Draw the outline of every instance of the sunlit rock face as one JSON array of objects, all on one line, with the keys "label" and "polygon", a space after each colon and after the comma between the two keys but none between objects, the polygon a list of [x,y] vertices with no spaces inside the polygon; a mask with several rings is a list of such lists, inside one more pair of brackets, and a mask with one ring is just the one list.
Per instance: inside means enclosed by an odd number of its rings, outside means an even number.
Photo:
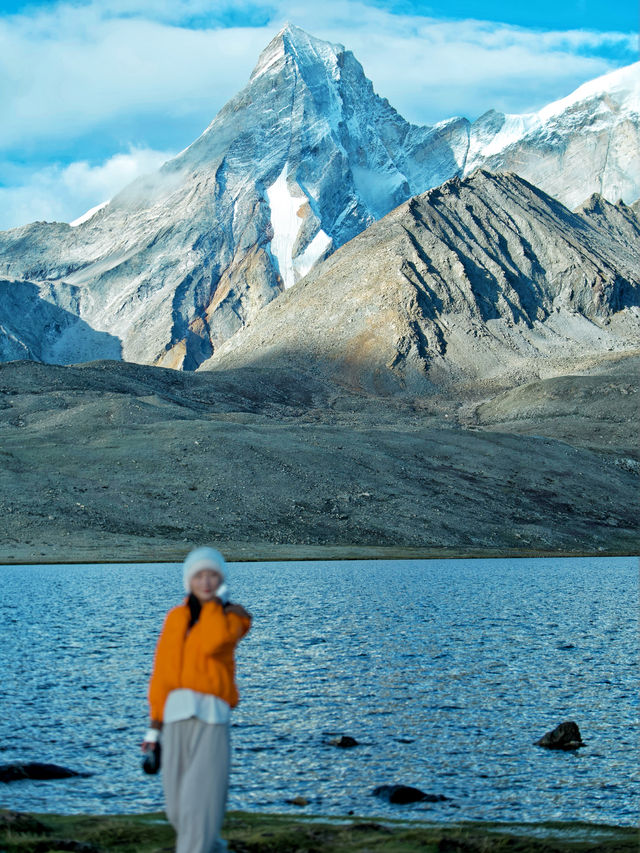
[{"label": "sunlit rock face", "polygon": [[638,137],[637,65],[589,84],[591,88],[532,116],[516,117],[490,113],[473,124],[459,117],[429,128],[412,126],[375,92],[352,53],[287,25],[262,53],[247,86],[222,109],[199,139],[155,173],[134,182],[112,200],[72,226],[59,223],[36,223],[0,234],[0,275],[16,309],[0,330],[0,357],[23,356],[61,363],[105,357],[193,370],[257,317],[266,305],[296,284],[336,250],[407,199],[482,165],[497,169],[522,167],[527,178],[571,205],[583,202],[596,189],[604,199],[631,201],[640,195],[637,158],[629,158]]},{"label": "sunlit rock face", "polygon": [[225,343],[200,369],[225,369],[257,365],[313,365],[330,379],[369,393],[425,393],[452,383],[517,383],[531,377],[552,374],[640,346],[640,220],[635,209],[621,202],[613,205],[596,195],[576,213],[516,175],[479,170],[464,180],[455,178],[403,204],[341,248],[297,286],[264,309],[248,329]]}]

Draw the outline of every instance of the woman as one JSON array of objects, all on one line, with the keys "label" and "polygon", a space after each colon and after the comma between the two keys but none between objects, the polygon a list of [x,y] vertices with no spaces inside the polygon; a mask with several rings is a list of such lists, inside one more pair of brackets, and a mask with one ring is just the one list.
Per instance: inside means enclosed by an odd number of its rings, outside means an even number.
[{"label": "woman", "polygon": [[155,749],[162,731],[162,772],[167,816],[177,833],[176,853],[209,853],[226,850],[226,844],[220,838],[228,787],[230,749],[229,732],[230,711],[239,702],[235,680],[234,650],[237,643],[250,629],[251,616],[242,606],[228,602],[224,580],[225,562],[221,553],[205,546],[190,552],[183,564],[184,589],[188,596],[183,603],[168,612],[158,642],[149,686],[150,726],[143,744],[143,750]]}]

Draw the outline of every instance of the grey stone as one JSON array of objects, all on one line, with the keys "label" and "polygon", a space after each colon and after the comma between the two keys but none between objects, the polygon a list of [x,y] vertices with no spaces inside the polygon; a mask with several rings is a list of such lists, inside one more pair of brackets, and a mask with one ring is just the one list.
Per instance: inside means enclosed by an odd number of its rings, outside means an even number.
[{"label": "grey stone", "polygon": [[335,738],[330,741],[331,745],[333,745],[342,748],[351,748],[360,744],[354,737],[343,735],[341,737]]}]

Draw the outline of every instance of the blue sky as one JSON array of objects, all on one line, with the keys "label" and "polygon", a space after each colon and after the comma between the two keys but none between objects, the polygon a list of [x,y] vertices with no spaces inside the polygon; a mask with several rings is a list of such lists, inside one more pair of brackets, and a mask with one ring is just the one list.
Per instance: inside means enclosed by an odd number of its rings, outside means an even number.
[{"label": "blue sky", "polygon": [[69,221],[111,196],[140,173],[151,170],[195,140],[223,104],[245,84],[261,50],[287,20],[320,37],[352,49],[379,94],[385,97],[410,121],[426,125],[457,114],[473,119],[491,107],[508,112],[528,112],[567,94],[583,82],[638,59],[638,2],[629,0],[511,3],[465,0],[432,3],[385,0],[324,0],[320,5],[303,0],[70,0],[26,3],[15,0],[0,1],[0,229],[40,219]]}]

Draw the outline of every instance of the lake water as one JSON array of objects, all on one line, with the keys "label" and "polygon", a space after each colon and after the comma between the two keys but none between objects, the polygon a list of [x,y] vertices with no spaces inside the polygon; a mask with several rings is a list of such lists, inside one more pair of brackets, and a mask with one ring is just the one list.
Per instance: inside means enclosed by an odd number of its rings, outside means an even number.
[{"label": "lake water", "polygon": [[[317,814],[357,814],[427,819],[519,821],[570,820],[635,825],[640,804],[638,702],[638,560],[630,558],[372,561],[289,563],[235,563],[229,567],[230,592],[254,614],[254,627],[238,650],[238,681],[243,700],[234,713],[231,808],[273,812],[302,811],[285,800],[300,795],[311,801],[304,811]],[[118,565],[2,567],[0,752],[0,763],[41,760],[93,773],[91,777],[46,782],[26,781],[0,785],[0,806],[39,812],[138,812],[162,809],[161,781],[141,773],[139,744],[146,728],[146,687],[156,639],[166,610],[181,600],[181,569],[176,565]],[[401,782],[451,799],[433,805],[391,806],[370,795],[376,785]],[[533,746],[534,741],[562,721],[576,720],[587,746],[574,753],[552,752]],[[345,751],[328,743],[341,733],[356,738],[361,745]]]}]

